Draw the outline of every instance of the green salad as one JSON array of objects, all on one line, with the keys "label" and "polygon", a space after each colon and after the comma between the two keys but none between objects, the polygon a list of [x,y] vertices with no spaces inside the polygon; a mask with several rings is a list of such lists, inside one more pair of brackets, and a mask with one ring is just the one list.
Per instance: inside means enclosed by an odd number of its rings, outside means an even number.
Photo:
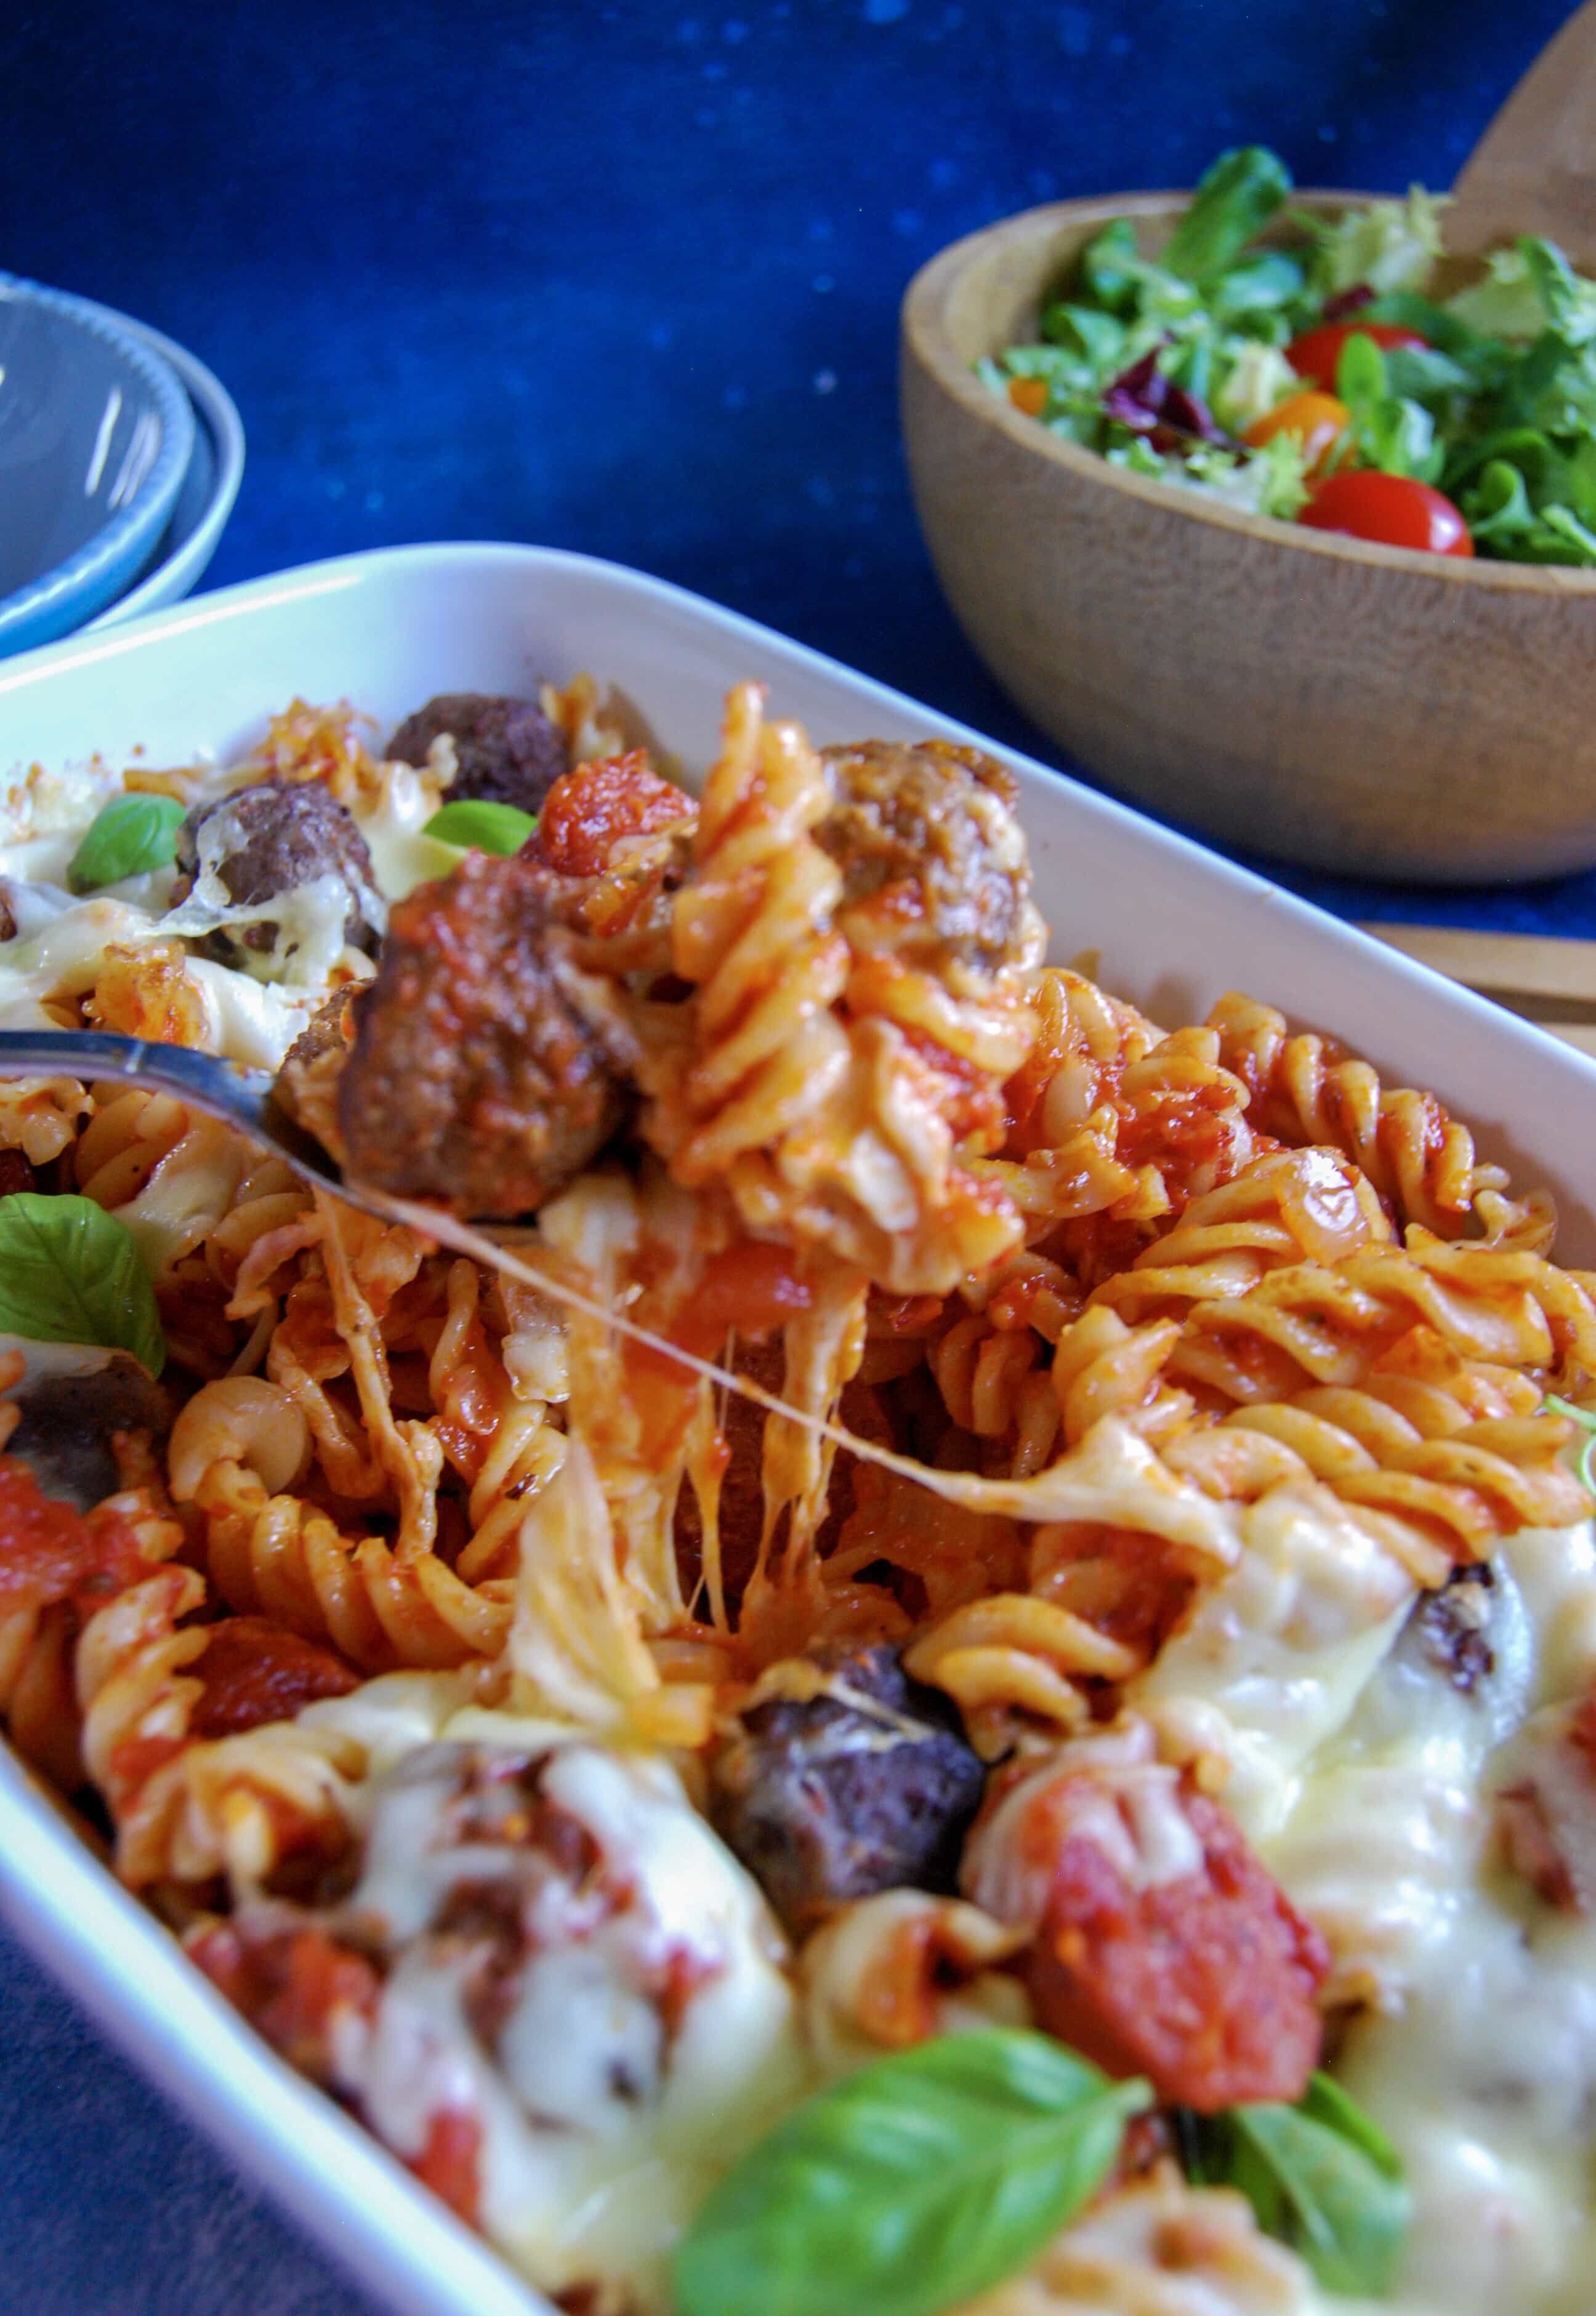
[{"label": "green salad", "polygon": [[976,367],[986,383],[1040,424],[1134,472],[1176,484],[1238,509],[1384,542],[1454,555],[1596,567],[1596,283],[1576,273],[1556,245],[1530,236],[1492,254],[1480,281],[1444,299],[1431,296],[1446,200],[1418,189],[1329,220],[1291,207],[1289,172],[1268,148],[1249,146],[1219,156],[1157,257],[1144,255],[1128,217],[1105,225],[1042,303],[1039,342],[1013,345]]}]

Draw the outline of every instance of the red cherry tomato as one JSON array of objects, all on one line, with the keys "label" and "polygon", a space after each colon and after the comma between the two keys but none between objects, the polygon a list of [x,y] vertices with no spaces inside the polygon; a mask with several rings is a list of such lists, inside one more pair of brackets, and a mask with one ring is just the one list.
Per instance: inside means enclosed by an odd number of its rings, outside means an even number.
[{"label": "red cherry tomato", "polygon": [[1301,334],[1285,348],[1286,356],[1293,370],[1330,394],[1335,390],[1338,367],[1342,349],[1351,336],[1361,334],[1369,338],[1383,352],[1397,347],[1424,349],[1428,342],[1420,334],[1398,325],[1353,321],[1342,324],[1322,325]]},{"label": "red cherry tomato", "polygon": [[1317,485],[1297,520],[1306,525],[1369,540],[1457,557],[1473,557],[1474,545],[1462,514],[1453,503],[1431,485],[1413,478],[1369,469],[1339,471]]}]

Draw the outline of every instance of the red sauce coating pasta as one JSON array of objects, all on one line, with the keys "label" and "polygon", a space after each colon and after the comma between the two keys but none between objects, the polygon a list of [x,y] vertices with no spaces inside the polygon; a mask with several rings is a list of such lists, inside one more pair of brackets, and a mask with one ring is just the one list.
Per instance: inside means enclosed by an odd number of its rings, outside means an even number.
[{"label": "red sauce coating pasta", "polygon": [[100,1506],[85,1515],[68,1503],[46,1496],[29,1468],[14,1457],[0,1456],[0,1616],[72,1598],[86,1611],[144,1572],[145,1563],[134,1524],[111,1503]]},{"label": "red sauce coating pasta", "polygon": [[319,1929],[305,1929],[259,1938],[247,1937],[229,1922],[214,1922],[188,1939],[187,1951],[212,1982],[290,2062],[325,2085],[334,2074],[334,2034],[341,2012],[369,2019],[375,2010],[381,1982],[370,1962]]}]

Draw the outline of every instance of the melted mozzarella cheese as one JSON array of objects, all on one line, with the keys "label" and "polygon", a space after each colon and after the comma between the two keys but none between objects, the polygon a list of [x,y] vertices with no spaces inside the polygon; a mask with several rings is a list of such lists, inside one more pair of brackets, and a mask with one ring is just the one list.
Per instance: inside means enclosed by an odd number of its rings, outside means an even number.
[{"label": "melted mozzarella cheese", "polygon": [[448,875],[459,864],[459,851],[424,835],[423,829],[441,806],[441,789],[435,773],[397,762],[383,765],[380,791],[376,802],[361,800],[352,808],[370,852],[378,890],[389,902],[402,899],[419,884]]},{"label": "melted mozzarella cheese", "polygon": [[1413,1579],[1390,1553],[1347,1515],[1328,1489],[1278,1488],[1243,1516],[1240,1559],[1227,1575],[1199,1596],[1195,1608],[1148,1670],[1127,1688],[1127,1705],[1162,1724],[1184,1719],[1202,1748],[1227,1764],[1225,1801],[1253,1839],[1262,1839],[1282,1824],[1296,1798],[1302,1765],[1343,1724],[1389,1646],[1416,1593]]},{"label": "melted mozzarella cheese", "polygon": [[[1331,1940],[1340,1993],[1364,2000],[1338,2053],[1334,2071],[1398,2148],[1413,2196],[1413,2221],[1395,2290],[1378,2306],[1397,2316],[1589,2316],[1596,2297],[1596,2230],[1590,2216],[1596,2136],[1596,1920],[1548,1908],[1499,1863],[1490,1828],[1490,1798],[1522,1748],[1516,1733],[1531,1699],[1589,1679],[1567,1631],[1581,1617],[1592,1575],[1590,1524],[1512,1538],[1496,1565],[1487,1635],[1495,1662],[1465,1694],[1406,1637],[1384,1662],[1338,1734],[1300,1767],[1293,1805],[1263,1849],[1284,1889]],[[1326,2298],[1327,2315],[1350,2304]]]},{"label": "melted mozzarella cheese", "polygon": [[[783,1943],[756,1886],[690,1804],[678,1776],[661,1758],[611,1752],[549,1726],[470,1707],[438,1721],[438,1691],[395,1692],[374,1733],[391,1743],[406,1724],[478,1746],[490,1736],[514,1760],[543,1755],[539,1793],[588,1835],[602,1862],[597,1875],[576,1875],[521,1845],[461,1836],[450,1813],[458,1790],[454,1750],[416,1753],[373,1799],[362,1878],[346,1903],[349,1921],[397,1955],[370,2028],[348,2030],[339,2053],[339,2075],[380,2136],[405,2156],[418,2156],[438,2114],[454,2111],[477,2124],[482,2224],[536,2283],[553,2292],[597,2278],[626,2285],[640,2309],[664,2309],[668,2251],[716,2176],[807,2087]],[[433,1930],[457,1890],[478,1893],[498,1882],[513,1900],[525,1940],[487,2043],[470,1993],[477,1956],[468,1933]],[[353,1726],[349,1698],[311,1710],[317,1725]]]}]

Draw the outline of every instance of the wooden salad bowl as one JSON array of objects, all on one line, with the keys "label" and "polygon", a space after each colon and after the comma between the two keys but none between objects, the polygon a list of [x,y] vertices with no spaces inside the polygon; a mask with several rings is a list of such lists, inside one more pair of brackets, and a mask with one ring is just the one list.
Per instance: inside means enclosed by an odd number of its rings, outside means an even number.
[{"label": "wooden salad bowl", "polygon": [[[1118,215],[1134,218],[1144,250],[1156,251],[1190,195],[1147,193],[1053,204],[1006,219],[944,250],[912,282],[902,310],[902,411],[916,508],[941,583],[971,643],[1021,709],[1073,754],[1127,795],[1229,842],[1333,870],[1421,881],[1504,881],[1586,868],[1596,861],[1596,572],[1449,557],[1385,547],[1229,510],[1183,488],[1133,475],[1052,434],[981,382],[971,365],[1036,336],[1040,301],[1095,231]],[[1297,205],[1331,214],[1373,196],[1318,192],[1294,195]]]}]

